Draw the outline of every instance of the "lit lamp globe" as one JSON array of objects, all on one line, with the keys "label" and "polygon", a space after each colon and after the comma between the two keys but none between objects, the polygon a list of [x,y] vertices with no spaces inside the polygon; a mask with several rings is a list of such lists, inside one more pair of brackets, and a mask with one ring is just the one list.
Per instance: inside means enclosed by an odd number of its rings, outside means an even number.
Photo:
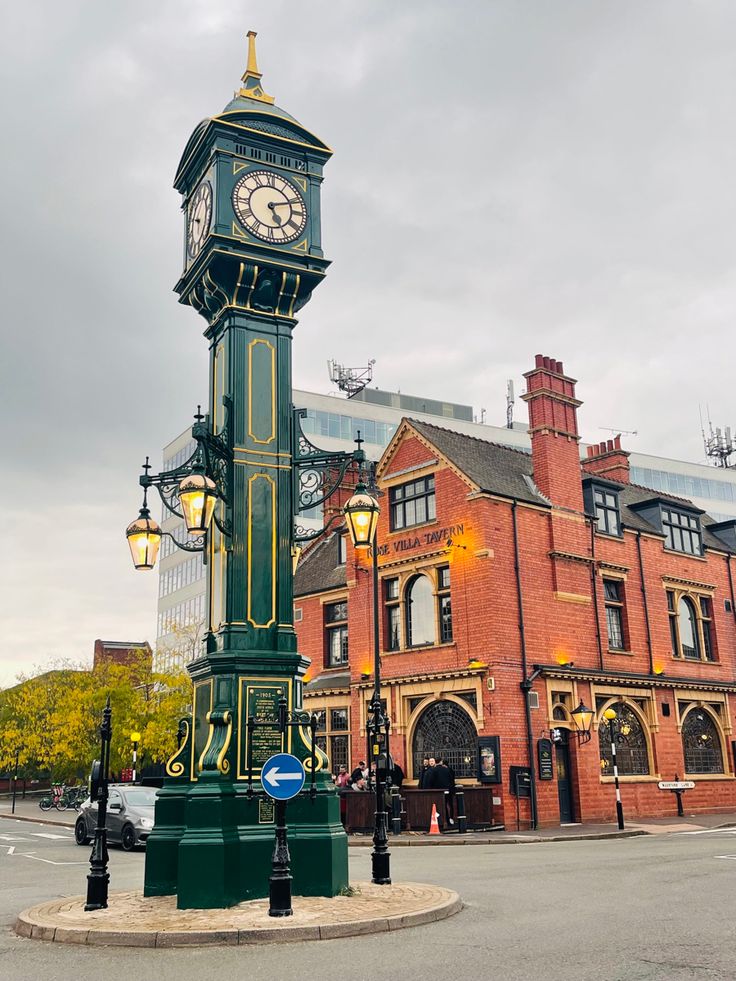
[{"label": "lit lamp globe", "polygon": [[218,495],[215,483],[203,473],[195,472],[183,478],[179,485],[179,498],[183,509],[186,527],[189,533],[201,535],[207,531],[212,518]]},{"label": "lit lamp globe", "polygon": [[130,733],[130,739],[132,743],[137,744],[141,741],[141,734],[136,731]]},{"label": "lit lamp globe", "polygon": [[589,736],[592,720],[594,715],[594,711],[586,706],[581,698],[579,705],[571,713],[573,720],[580,733],[584,736]]},{"label": "lit lamp globe", "polygon": [[129,545],[135,568],[141,570],[152,570],[155,565],[161,540],[162,532],[157,522],[151,518],[147,507],[142,507],[137,519],[129,524],[126,530],[126,536]]},{"label": "lit lamp globe", "polygon": [[604,717],[608,722],[612,722],[617,716],[616,711],[612,708],[608,708],[603,713]]},{"label": "lit lamp globe", "polygon": [[380,512],[380,507],[376,499],[366,492],[365,486],[360,485],[356,488],[356,492],[345,504],[343,511],[350,536],[355,548],[365,548],[370,546],[373,542]]}]

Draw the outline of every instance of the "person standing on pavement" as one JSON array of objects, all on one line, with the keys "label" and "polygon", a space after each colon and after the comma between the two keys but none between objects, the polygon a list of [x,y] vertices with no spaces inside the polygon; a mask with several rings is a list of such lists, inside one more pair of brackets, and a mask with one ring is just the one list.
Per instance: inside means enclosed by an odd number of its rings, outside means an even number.
[{"label": "person standing on pavement", "polygon": [[340,765],[338,773],[335,780],[336,785],[338,789],[343,789],[348,786],[349,778],[346,765]]},{"label": "person standing on pavement", "polygon": [[424,757],[418,778],[418,785],[419,789],[425,789],[425,784],[426,776],[429,766],[429,757]]},{"label": "person standing on pavement", "polygon": [[434,778],[435,782],[435,787],[439,790],[443,791],[445,807],[445,815],[448,825],[454,825],[454,807],[455,775],[454,770],[449,766],[444,758],[441,758],[436,766]]}]

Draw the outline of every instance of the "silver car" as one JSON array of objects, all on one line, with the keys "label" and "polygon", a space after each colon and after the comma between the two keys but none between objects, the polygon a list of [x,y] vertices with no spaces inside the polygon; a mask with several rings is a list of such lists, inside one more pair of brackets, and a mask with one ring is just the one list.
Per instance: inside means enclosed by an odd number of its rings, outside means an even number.
[{"label": "silver car", "polygon": [[[107,842],[119,842],[124,850],[129,851],[133,850],[137,844],[145,842],[153,827],[156,788],[126,785],[110,785],[106,819]],[[83,804],[75,825],[75,840],[78,845],[87,845],[92,840],[97,823],[98,813],[98,805],[88,797]]]}]

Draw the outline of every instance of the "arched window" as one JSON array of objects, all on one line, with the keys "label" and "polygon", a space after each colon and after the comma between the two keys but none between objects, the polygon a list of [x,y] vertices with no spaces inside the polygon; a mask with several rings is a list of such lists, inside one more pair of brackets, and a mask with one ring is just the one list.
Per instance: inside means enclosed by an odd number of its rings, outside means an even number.
[{"label": "arched window", "polygon": [[418,575],[410,581],[406,591],[406,628],[407,646],[413,647],[431,644],[435,644],[435,623],[433,590],[431,582],[426,575]]},{"label": "arched window", "polygon": [[[639,716],[627,704],[617,703],[610,706],[616,711],[617,719],[613,723],[613,730],[617,737],[616,752],[618,771],[620,775],[646,775],[650,773],[647,739]],[[599,749],[601,761],[601,771],[604,776],[613,776],[611,741],[611,725],[602,716],[599,726]]]},{"label": "arched window", "polygon": [[689,711],[682,725],[682,736],[685,764],[685,772],[690,773],[724,773],[723,759],[720,740],[716,724],[710,714],[702,709],[697,708]]},{"label": "arched window", "polygon": [[476,776],[476,762],[478,742],[477,730],[469,714],[456,703],[448,700],[440,700],[432,703],[423,711],[415,727],[412,743],[413,774],[416,778],[421,770],[422,762],[425,757],[445,758],[450,767],[455,771],[456,778]]},{"label": "arched window", "polygon": [[682,597],[679,602],[678,609],[679,633],[683,657],[689,659],[700,659],[700,647],[698,639],[697,619],[693,601],[686,597]]}]

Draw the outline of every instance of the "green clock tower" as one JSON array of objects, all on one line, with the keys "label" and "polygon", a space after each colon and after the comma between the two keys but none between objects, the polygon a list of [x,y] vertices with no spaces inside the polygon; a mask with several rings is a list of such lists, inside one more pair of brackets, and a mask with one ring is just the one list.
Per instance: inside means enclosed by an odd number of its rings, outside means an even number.
[{"label": "green clock tower", "polygon": [[[255,32],[248,33],[248,64],[240,88],[222,112],[199,123],[186,145],[173,185],[182,195],[185,224],[184,270],[174,290],[205,319],[209,348],[209,413],[197,422],[206,453],[208,442],[220,448],[210,461],[228,490],[217,499],[213,523],[205,538],[207,570],[206,634],[201,656],[189,666],[194,686],[192,719],[182,721],[180,749],[167,763],[165,785],[157,801],[155,826],[147,845],[145,888],[146,895],[176,895],[179,908],[218,908],[267,895],[274,834],[273,816],[261,795],[248,793],[249,768],[258,792],[261,766],[273,752],[290,751],[311,765],[309,725],[289,727],[283,736],[276,726],[262,725],[247,739],[246,721],[275,719],[282,697],[291,713],[301,708],[302,680],[310,662],[298,653],[293,623],[292,554],[293,520],[298,489],[295,470],[299,439],[291,403],[291,344],[296,315],[325,275],[327,264],[321,247],[320,200],[323,168],[332,153],[328,146],[282,109],[264,89],[256,61]],[[348,885],[347,844],[324,753],[317,751],[317,795],[300,797],[289,805],[289,831],[295,894],[331,896]]]}]

